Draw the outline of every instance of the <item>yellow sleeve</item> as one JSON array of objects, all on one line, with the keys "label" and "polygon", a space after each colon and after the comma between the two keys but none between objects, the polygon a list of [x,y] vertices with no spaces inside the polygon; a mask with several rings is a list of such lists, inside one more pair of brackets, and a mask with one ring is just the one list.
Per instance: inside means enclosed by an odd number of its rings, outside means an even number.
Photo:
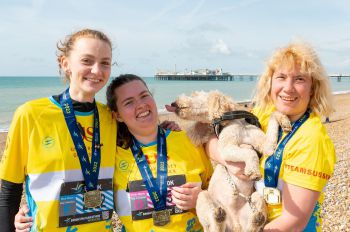
[{"label": "yellow sleeve", "polygon": [[8,134],[5,149],[2,158],[0,166],[0,178],[11,182],[18,183],[23,183],[25,179],[26,172],[26,168],[29,146],[28,142],[31,130],[30,125],[32,125],[33,121],[30,116],[28,107],[25,105],[21,105],[16,111],[13,118]]},{"label": "yellow sleeve", "polygon": [[294,141],[286,147],[285,154],[286,155],[283,168],[284,168],[282,178],[285,182],[305,188],[321,192],[332,175],[334,170],[336,159],[334,146],[330,138],[323,132],[312,131],[312,133],[303,133]]}]

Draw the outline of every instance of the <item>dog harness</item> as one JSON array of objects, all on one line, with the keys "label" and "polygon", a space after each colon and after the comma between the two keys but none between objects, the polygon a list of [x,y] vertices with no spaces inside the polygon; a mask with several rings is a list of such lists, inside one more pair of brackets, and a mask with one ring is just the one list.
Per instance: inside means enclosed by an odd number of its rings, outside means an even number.
[{"label": "dog harness", "polygon": [[227,167],[224,166],[223,165],[226,176],[226,180],[230,185],[233,190],[233,195],[235,196],[239,196],[245,199],[248,203],[250,207],[254,213],[257,212],[257,209],[253,202],[252,203],[251,196],[247,196],[243,194],[240,192],[239,191],[230,174],[227,168]]},{"label": "dog harness", "polygon": [[223,127],[221,124],[222,121],[226,121],[231,120],[240,119],[244,118],[246,122],[253,125],[259,127],[257,128],[261,128],[261,126],[257,117],[253,114],[247,111],[235,110],[237,111],[230,111],[225,113],[219,118],[213,119],[211,125],[213,126],[216,136],[219,137],[219,135]]}]

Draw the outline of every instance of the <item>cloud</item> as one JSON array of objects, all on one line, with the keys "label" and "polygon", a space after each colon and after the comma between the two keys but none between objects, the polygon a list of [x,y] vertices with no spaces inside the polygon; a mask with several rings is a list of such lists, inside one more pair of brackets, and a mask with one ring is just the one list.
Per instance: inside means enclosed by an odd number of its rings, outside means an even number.
[{"label": "cloud", "polygon": [[220,39],[216,41],[213,45],[210,50],[210,52],[220,54],[226,55],[230,55],[232,53],[231,50],[227,44],[221,39]]}]

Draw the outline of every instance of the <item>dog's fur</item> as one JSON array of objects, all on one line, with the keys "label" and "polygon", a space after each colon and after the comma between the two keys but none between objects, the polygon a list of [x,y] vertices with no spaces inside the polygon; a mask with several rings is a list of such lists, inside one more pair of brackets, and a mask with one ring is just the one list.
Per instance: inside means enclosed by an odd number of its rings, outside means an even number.
[{"label": "dog's fur", "polygon": [[[219,154],[225,161],[241,162],[245,162],[246,165],[244,173],[250,179],[246,180],[239,179],[231,173],[222,165],[217,165],[212,177],[207,191],[203,191],[199,194],[196,207],[198,217],[205,230],[209,232],[230,231],[259,231],[264,225],[267,219],[265,201],[258,193],[254,191],[254,180],[260,179],[261,175],[259,171],[259,159],[256,151],[265,154],[271,155],[273,152],[277,143],[278,126],[281,125],[283,130],[287,131],[291,129],[290,121],[286,116],[278,112],[274,112],[270,118],[266,136],[262,130],[246,122],[245,119],[239,119],[223,122],[224,127],[219,136],[218,143],[218,148]],[[181,95],[171,106],[176,107],[175,113],[181,118],[195,121],[194,125],[188,128],[187,133],[194,144],[198,145],[206,143],[214,133],[211,123],[213,119],[219,118],[226,112],[237,110],[242,110],[240,106],[234,102],[230,97],[224,95],[218,91],[205,92],[195,92],[190,96]],[[251,201],[250,203],[243,196],[250,197]]]}]

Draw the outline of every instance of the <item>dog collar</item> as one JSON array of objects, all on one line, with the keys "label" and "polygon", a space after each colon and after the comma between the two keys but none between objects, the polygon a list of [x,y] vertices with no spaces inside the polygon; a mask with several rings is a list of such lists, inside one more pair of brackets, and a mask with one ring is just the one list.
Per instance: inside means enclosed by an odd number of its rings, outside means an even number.
[{"label": "dog collar", "polygon": [[239,119],[240,119],[244,118],[246,122],[253,125],[259,127],[257,128],[261,128],[261,126],[257,117],[253,114],[247,111],[235,110],[237,111],[232,111],[224,113],[220,118],[213,119],[211,124],[214,128],[215,133],[218,138],[220,133],[222,129],[221,121],[225,121]]}]

